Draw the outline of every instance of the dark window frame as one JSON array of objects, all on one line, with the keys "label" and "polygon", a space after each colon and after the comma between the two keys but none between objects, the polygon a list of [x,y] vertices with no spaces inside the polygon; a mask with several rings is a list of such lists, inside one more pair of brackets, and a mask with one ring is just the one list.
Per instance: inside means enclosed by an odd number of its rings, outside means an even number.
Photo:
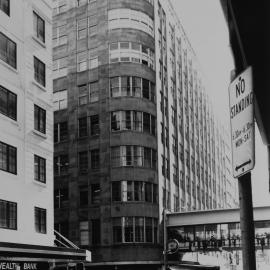
[{"label": "dark window frame", "polygon": [[38,233],[46,234],[47,232],[47,210],[43,208],[37,207],[35,205],[34,209],[34,213],[35,227],[35,231]]},{"label": "dark window frame", "polygon": [[46,87],[46,67],[45,63],[44,63],[36,57],[34,55],[34,78],[36,81],[38,83],[44,87]]},{"label": "dark window frame", "polygon": [[[34,179],[39,182],[44,183],[46,183],[46,159],[37,155],[34,155],[34,164],[35,168],[34,173]],[[37,167],[37,172],[36,169],[36,165]],[[43,168],[41,167],[44,166]],[[44,173],[41,172],[43,171]]]},{"label": "dark window frame", "polygon": [[[17,175],[17,148],[8,144],[4,143],[5,142],[0,141],[0,147],[1,145],[0,152],[0,161],[1,161],[1,156],[4,156],[5,158],[6,165],[6,169],[0,167],[0,170]],[[11,159],[10,154],[11,156],[11,150],[13,150],[15,155],[14,156],[14,170],[15,171],[11,170],[10,162],[11,164]],[[1,151],[2,147],[6,147],[6,153],[1,153]],[[0,164],[4,163],[2,162],[0,162]]]},{"label": "dark window frame", "polygon": [[36,16],[36,21],[34,18],[34,29],[35,37],[42,42],[45,43],[45,37],[46,33],[45,32],[45,21],[37,12],[33,11],[33,15],[35,19]]},{"label": "dark window frame", "polygon": [[[12,68],[17,69],[17,44],[0,31],[0,59],[12,67]],[[7,43],[5,44],[1,44],[2,39],[3,40]],[[9,46],[12,45],[13,49]],[[13,57],[14,59],[11,58]],[[3,47],[5,48],[2,48]]]},{"label": "dark window frame", "polygon": [[[4,87],[0,85],[0,113],[16,121],[17,119],[17,95],[10,91]],[[5,95],[6,93],[6,104],[1,104],[1,93],[2,91]],[[15,98],[14,99],[12,102],[11,97]],[[14,105],[15,103],[15,107],[13,107]],[[4,106],[5,105],[7,106]]]},{"label": "dark window frame", "polygon": [[[5,214],[6,212],[5,218],[4,220],[0,220],[0,228],[3,229],[17,230],[17,203],[15,202],[8,201],[4,200],[0,200],[0,210],[5,209]],[[6,222],[6,225],[2,225],[2,222]],[[14,222],[12,225],[12,221],[14,220]],[[14,209],[11,208],[14,207]],[[12,215],[13,213],[13,217]]]},{"label": "dark window frame", "polygon": [[34,129],[44,134],[46,134],[46,110],[45,110],[37,105],[35,103],[34,105]]},{"label": "dark window frame", "polygon": [[[1,10],[6,14],[9,16],[10,16],[10,0],[0,0],[0,10]],[[7,4],[7,6],[4,5]]]}]

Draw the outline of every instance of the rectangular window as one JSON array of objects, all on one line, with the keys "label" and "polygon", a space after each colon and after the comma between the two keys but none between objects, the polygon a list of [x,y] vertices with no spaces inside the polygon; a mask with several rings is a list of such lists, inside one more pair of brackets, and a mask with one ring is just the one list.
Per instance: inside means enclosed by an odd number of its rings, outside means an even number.
[{"label": "rectangular window", "polygon": [[55,176],[65,175],[68,174],[69,163],[68,160],[68,155],[62,155],[54,157],[54,172]]},{"label": "rectangular window", "polygon": [[147,99],[150,99],[150,92],[149,81],[145,79],[142,79],[142,87],[143,87],[142,89],[143,97]]},{"label": "rectangular window", "polygon": [[67,140],[68,138],[68,123],[66,122],[61,122],[63,123],[58,123],[54,124],[54,143],[56,143]]},{"label": "rectangular window", "polygon": [[83,118],[78,119],[78,136],[80,137],[84,137],[88,135],[87,128],[87,117],[83,117]]},{"label": "rectangular window", "polygon": [[99,169],[100,167],[100,160],[99,153],[99,149],[94,149],[96,150],[91,150],[91,169]]},{"label": "rectangular window", "polygon": [[151,202],[153,201],[152,194],[152,184],[150,183],[145,183],[145,201],[147,202]]},{"label": "rectangular window", "polygon": [[87,172],[88,168],[88,152],[86,151],[82,152],[79,152],[78,160],[79,166],[79,172],[82,173]]},{"label": "rectangular window", "polygon": [[122,241],[122,218],[120,217],[116,217],[118,218],[114,218],[112,219],[113,235],[113,242],[116,243],[121,243]]},{"label": "rectangular window", "polygon": [[117,147],[112,147],[111,150],[111,161],[112,167],[119,167],[120,165],[120,146],[115,146]]},{"label": "rectangular window", "polygon": [[36,232],[46,234],[46,209],[40,208],[39,207],[35,207],[34,209],[35,219],[35,228]]},{"label": "rectangular window", "polygon": [[12,119],[16,120],[17,118],[17,95],[13,93],[5,88],[1,86],[0,87],[0,113],[1,113],[7,116]]},{"label": "rectangular window", "polygon": [[144,187],[144,183],[140,181],[135,181],[134,184],[134,201],[143,201],[144,197],[143,199]]},{"label": "rectangular window", "polygon": [[88,246],[89,244],[89,225],[88,221],[80,221],[79,227],[80,231],[80,245],[83,246]]},{"label": "rectangular window", "polygon": [[99,135],[100,131],[99,126],[99,115],[93,115],[91,116],[90,117],[90,133],[92,136],[95,135]]},{"label": "rectangular window", "polygon": [[119,181],[117,182],[112,182],[112,201],[121,201],[121,182]]},{"label": "rectangular window", "polygon": [[144,242],[144,218],[142,217],[135,217],[135,242]]},{"label": "rectangular window", "polygon": [[111,129],[112,131],[116,131],[120,130],[121,118],[120,120],[121,112],[111,112]]},{"label": "rectangular window", "polygon": [[92,103],[90,102],[95,102],[99,100],[99,86],[98,81],[94,82],[91,82],[89,85],[89,102]]},{"label": "rectangular window", "polygon": [[143,115],[143,131],[149,133],[150,133],[151,129],[150,128],[151,124],[150,123],[150,114],[144,112]]},{"label": "rectangular window", "polygon": [[88,204],[88,188],[86,187],[81,187],[80,190],[80,206],[87,206]]},{"label": "rectangular window", "polygon": [[35,12],[33,12],[34,31],[34,33],[35,37],[36,37],[44,43],[45,43],[45,21]]},{"label": "rectangular window", "polygon": [[101,231],[100,226],[101,228],[100,219],[93,219],[92,221],[91,219],[92,225],[92,245],[95,245],[100,244],[101,236]]},{"label": "rectangular window", "polygon": [[34,56],[34,77],[36,81],[40,84],[45,87],[46,85],[46,67],[44,63]]},{"label": "rectangular window", "polygon": [[98,184],[92,184],[91,187],[91,200],[92,204],[99,204],[100,202],[100,191],[101,193],[100,185]]},{"label": "rectangular window", "polygon": [[124,242],[134,242],[134,236],[133,221],[133,217],[124,217]]},{"label": "rectangular window", "polygon": [[60,208],[67,207],[68,205],[69,196],[69,192],[68,188],[58,188],[60,189],[55,189],[54,194],[54,208]]},{"label": "rectangular window", "polygon": [[120,90],[120,86],[119,79],[121,77],[115,77],[110,79],[110,83],[111,97],[116,97],[121,96]]},{"label": "rectangular window", "polygon": [[36,155],[34,155],[34,179],[40,182],[45,183],[46,183],[46,159],[43,158]]},{"label": "rectangular window", "polygon": [[16,69],[17,67],[17,50],[16,52],[17,47],[16,43],[11,40],[6,36],[2,33],[0,31],[0,59],[7,63],[8,64],[12,67]]},{"label": "rectangular window", "polygon": [[148,242],[152,243],[153,241],[153,231],[152,218],[145,218],[145,223],[146,239],[145,238],[146,242]]},{"label": "rectangular window", "polygon": [[0,0],[0,9],[9,16],[10,16],[10,0]]},{"label": "rectangular window", "polygon": [[87,18],[79,20],[77,22],[77,38],[78,40],[81,39],[85,38],[87,35]]},{"label": "rectangular window", "polygon": [[34,105],[34,129],[42,133],[46,134],[46,111],[38,106],[36,105]]},{"label": "rectangular window", "polygon": [[17,203],[3,200],[0,200],[0,228],[11,229],[16,230],[17,228]]},{"label": "rectangular window", "polygon": [[10,173],[17,174],[17,149],[14,147],[9,145],[2,142],[0,142],[0,170],[2,170]]},{"label": "rectangular window", "polygon": [[77,71],[80,72],[87,70],[87,53],[85,50],[84,52],[78,53],[77,56]]}]

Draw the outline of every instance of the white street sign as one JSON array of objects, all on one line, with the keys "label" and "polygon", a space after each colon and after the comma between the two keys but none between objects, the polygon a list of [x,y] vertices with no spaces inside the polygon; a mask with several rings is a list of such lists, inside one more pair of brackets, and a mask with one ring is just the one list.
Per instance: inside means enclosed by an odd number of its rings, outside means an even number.
[{"label": "white street sign", "polygon": [[255,145],[254,122],[254,100],[252,78],[252,68],[248,67],[244,72],[237,76],[235,80],[230,84],[229,89],[230,111],[231,132],[232,148],[232,156],[233,176],[237,178],[242,175],[253,169],[255,164]]}]

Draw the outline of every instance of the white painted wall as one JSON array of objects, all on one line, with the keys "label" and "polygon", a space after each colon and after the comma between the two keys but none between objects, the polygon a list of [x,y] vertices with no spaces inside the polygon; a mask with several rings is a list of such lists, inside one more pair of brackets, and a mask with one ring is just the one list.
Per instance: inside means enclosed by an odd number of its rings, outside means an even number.
[{"label": "white painted wall", "polygon": [[[17,44],[17,70],[12,69],[6,64],[0,60],[0,84],[17,95],[17,121],[13,121],[0,113],[0,140],[17,148],[17,176],[6,172],[0,171],[0,199],[15,202],[17,203],[17,230],[0,229],[0,237],[1,241],[18,243],[44,245],[52,246],[54,237],[53,234],[53,226],[54,222],[53,215],[53,122],[52,99],[52,79],[51,75],[52,59],[51,49],[52,37],[52,0],[18,0],[14,1],[10,1],[10,17],[6,15],[1,11],[0,22],[0,30]],[[34,126],[34,103],[46,110],[46,136],[40,136],[33,132]],[[37,57],[46,64],[46,86],[44,89],[39,87],[34,81],[33,55]],[[33,38],[33,10],[45,20],[45,45],[42,45]],[[47,209],[47,234],[42,234],[35,232],[34,215],[34,208],[35,206]],[[34,153],[46,159],[46,184],[40,183],[34,180]]]}]

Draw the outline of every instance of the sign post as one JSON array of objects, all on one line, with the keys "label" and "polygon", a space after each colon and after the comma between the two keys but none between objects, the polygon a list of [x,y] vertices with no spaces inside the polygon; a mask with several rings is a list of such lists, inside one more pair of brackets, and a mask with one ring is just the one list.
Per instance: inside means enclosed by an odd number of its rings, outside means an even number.
[{"label": "sign post", "polygon": [[254,101],[252,75],[252,69],[249,67],[232,81],[229,88],[230,106],[231,135],[232,143],[232,156],[233,176],[238,179],[240,211],[240,222],[242,247],[243,269],[248,270],[256,270],[256,262],[254,240],[254,223],[252,198],[251,177],[250,171],[254,168],[255,162],[255,149],[254,110]]}]

